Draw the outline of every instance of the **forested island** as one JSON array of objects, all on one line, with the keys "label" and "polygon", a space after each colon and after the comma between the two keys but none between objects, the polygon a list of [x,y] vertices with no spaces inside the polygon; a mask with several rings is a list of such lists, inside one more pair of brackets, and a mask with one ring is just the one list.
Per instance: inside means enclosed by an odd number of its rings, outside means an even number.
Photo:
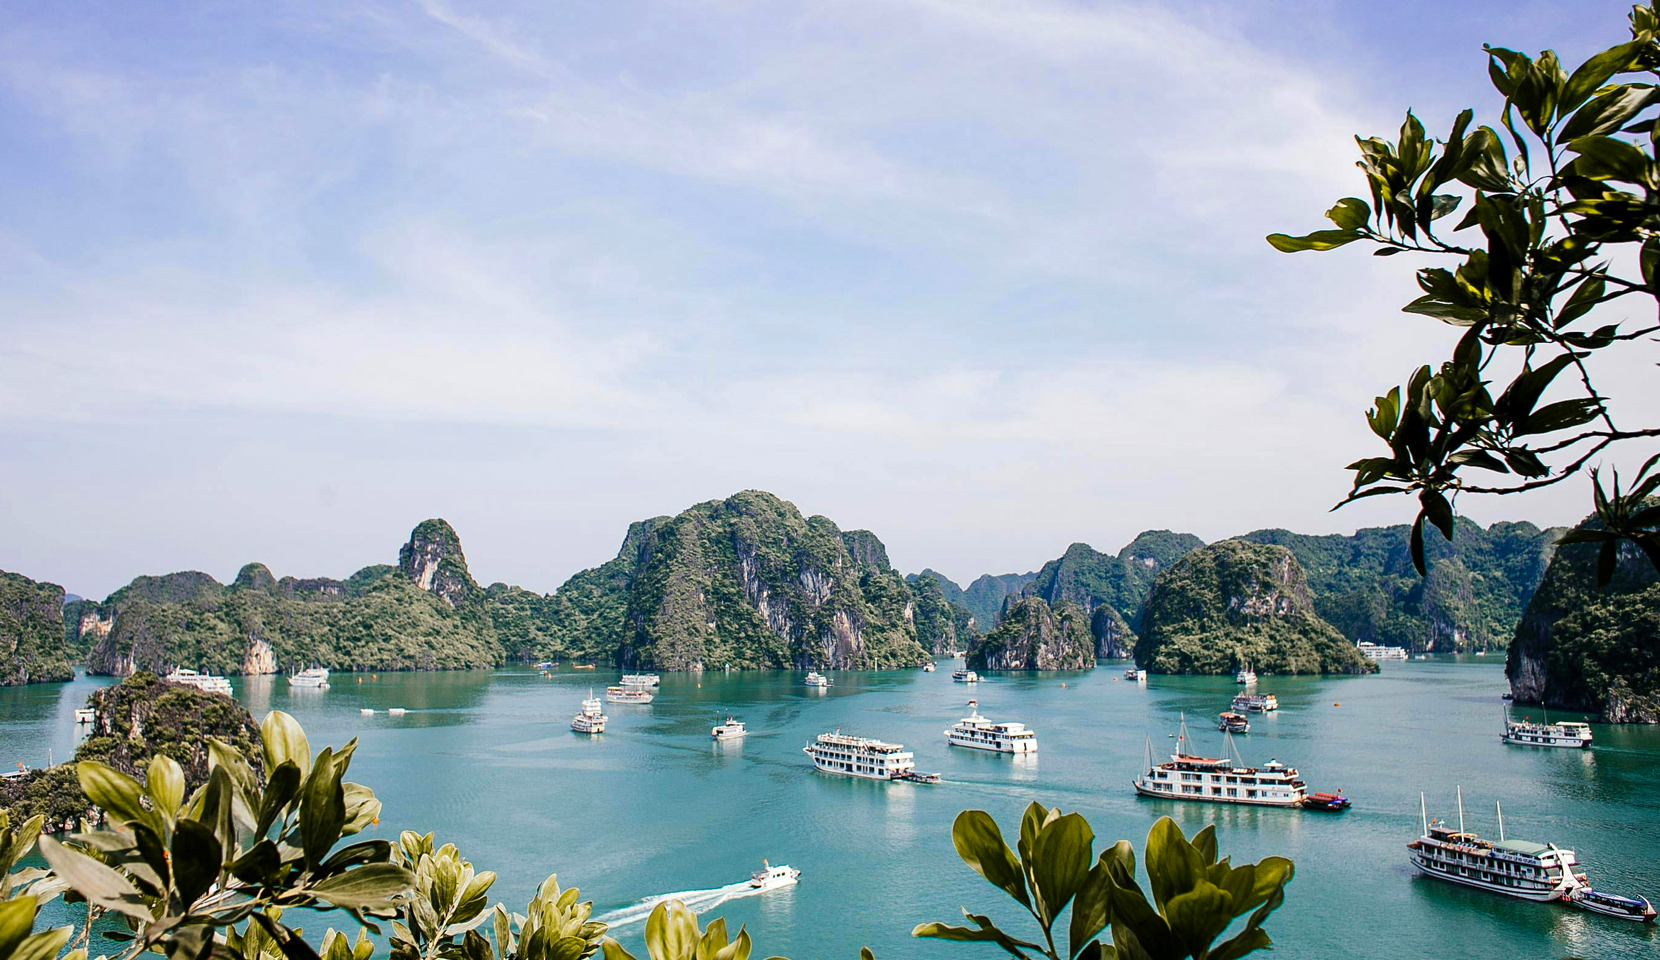
[{"label": "forested island", "polygon": [[[501,582],[481,586],[471,574],[458,533],[441,518],[417,524],[392,563],[369,564],[346,578],[276,576],[263,563],[249,563],[227,584],[196,570],[138,578],[101,601],[67,598],[59,586],[0,573],[0,683],[67,680],[76,661],[94,673],[122,676],[183,666],[224,674],[272,673],[316,665],[343,670],[435,670],[488,668],[509,662],[553,660],[660,670],[913,667],[933,655],[964,651],[978,670],[1078,669],[1129,655],[1154,672],[1221,674],[1246,661],[1271,672],[1366,672],[1374,666],[1353,650],[1363,640],[1430,652],[1505,647],[1550,565],[1560,528],[1460,520],[1453,542],[1430,541],[1427,578],[1413,572],[1404,524],[1322,537],[1265,529],[1208,545],[1191,533],[1147,530],[1114,554],[1077,542],[1035,572],[983,575],[964,588],[932,569],[901,576],[876,533],[842,529],[767,492],[746,491],[629,525],[616,555],[546,595]],[[1616,703],[1641,702],[1609,683]]]}]

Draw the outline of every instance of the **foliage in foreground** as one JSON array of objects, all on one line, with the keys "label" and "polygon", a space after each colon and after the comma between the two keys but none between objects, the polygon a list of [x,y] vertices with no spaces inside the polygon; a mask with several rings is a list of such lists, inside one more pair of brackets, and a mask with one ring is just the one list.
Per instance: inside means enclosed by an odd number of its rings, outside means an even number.
[{"label": "foliage in foreground", "polygon": [[[1129,842],[1121,840],[1094,857],[1093,833],[1084,817],[1032,803],[1022,816],[1016,850],[1010,850],[994,820],[984,811],[963,811],[953,824],[953,842],[961,858],[982,877],[1022,905],[1037,923],[1043,943],[1006,932],[986,916],[962,910],[974,927],[929,923],[916,926],[912,935],[953,941],[994,943],[1014,957],[1028,960],[1035,955],[1059,960],[1231,960],[1272,945],[1261,923],[1284,902],[1284,887],[1294,875],[1292,862],[1276,856],[1234,868],[1219,852],[1213,825],[1204,827],[1190,842],[1170,817],[1160,817],[1148,834],[1143,856],[1152,902],[1135,879],[1137,859]],[[1244,927],[1226,941],[1215,942],[1238,918],[1249,914]],[[1064,932],[1055,929],[1070,904],[1071,910]],[[1110,929],[1111,944],[1101,942],[1098,935]],[[1057,943],[1057,932],[1065,934],[1064,948]]]},{"label": "foliage in foreground", "polygon": [[[1631,39],[1593,56],[1569,73],[1549,49],[1536,57],[1488,46],[1490,82],[1505,99],[1499,125],[1471,128],[1473,110],[1460,112],[1445,141],[1434,141],[1409,111],[1396,142],[1357,138],[1371,199],[1341,198],[1326,214],[1336,228],[1267,240],[1280,251],[1328,250],[1363,241],[1380,257],[1406,252],[1456,259],[1458,265],[1417,270],[1422,294],[1403,309],[1465,329],[1449,360],[1422,366],[1376,401],[1366,420],[1390,452],[1353,462],[1354,488],[1344,502],[1381,494],[1416,495],[1420,506],[1410,535],[1414,565],[1424,574],[1423,528],[1426,519],[1449,540],[1454,536],[1453,500],[1459,493],[1509,495],[1551,486],[1577,473],[1607,448],[1660,436],[1660,427],[1620,427],[1611,400],[1598,389],[1588,360],[1606,352],[1633,354],[1660,326],[1590,323],[1599,306],[1634,296],[1649,317],[1660,294],[1660,124],[1656,123],[1660,91],[1660,10],[1639,4],[1630,16]],[[1590,469],[1599,530],[1573,532],[1564,542],[1597,542],[1604,558],[1598,572],[1612,570],[1618,542],[1634,543],[1660,569],[1660,509],[1643,505],[1660,487],[1657,454],[1623,488],[1616,473],[1610,490]],[[1442,220],[1463,207],[1468,212],[1448,232]],[[1495,392],[1495,374],[1510,380]]]},{"label": "foliage in foreground", "polygon": [[[117,918],[126,929],[102,933],[117,960],[158,952],[170,960],[371,960],[376,946],[366,935],[389,922],[391,960],[586,960],[635,960],[592,916],[592,904],[550,875],[520,915],[488,901],[495,874],[475,869],[452,844],[437,845],[431,833],[338,844],[378,821],[381,805],[368,787],[344,780],[357,742],[313,752],[301,727],[287,714],[272,711],[261,725],[258,765],[225,740],[208,740],[208,780],[187,796],[184,768],[164,754],[151,758],[142,781],[91,759],[74,765],[82,789],[107,819],[108,829],[68,835],[61,842],[42,835],[39,815],[14,830],[0,810],[0,960],[54,960],[87,960],[95,928]],[[1082,817],[1032,805],[1022,819],[1017,860],[987,813],[967,810],[957,818],[952,838],[963,860],[1026,907],[1041,926],[1043,946],[1005,933],[984,916],[964,912],[978,928],[923,924],[914,936],[996,944],[1024,960],[1036,953],[1054,960],[1230,960],[1270,944],[1260,924],[1282,901],[1292,865],[1279,857],[1236,868],[1218,857],[1214,831],[1208,827],[1189,842],[1167,817],[1155,824],[1144,849],[1151,904],[1135,880],[1135,856],[1123,840],[1092,862],[1093,833]],[[732,938],[719,917],[703,928],[685,904],[672,900],[653,909],[644,934],[650,960],[748,960],[753,944],[743,927]],[[331,928],[313,940],[283,917],[293,907],[317,914],[344,913],[360,926],[354,940]],[[58,897],[86,908],[85,922],[34,932],[38,909]],[[1052,930],[1070,905],[1069,951],[1058,953]],[[15,867],[36,846],[49,869]],[[1239,917],[1250,914],[1243,930],[1220,944],[1211,944]],[[1097,938],[1110,928],[1111,945]]]}]

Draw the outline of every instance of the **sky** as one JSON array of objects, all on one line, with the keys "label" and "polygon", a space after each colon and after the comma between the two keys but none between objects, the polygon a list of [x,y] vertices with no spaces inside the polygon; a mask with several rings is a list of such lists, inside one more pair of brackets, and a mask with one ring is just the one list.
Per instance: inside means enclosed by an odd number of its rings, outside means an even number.
[{"label": "sky", "polygon": [[[227,581],[248,560],[292,576],[345,576],[365,564],[391,561],[417,521],[439,515],[457,527],[475,577],[545,591],[614,555],[628,523],[755,487],[883,539],[900,570],[937,569],[957,579],[1037,567],[1079,540],[1113,553],[1142,529],[1177,528],[1213,540],[1268,526],[1316,533],[1411,520],[1412,502],[1380,497],[1328,513],[1350,485],[1344,463],[1378,452],[1361,416],[1373,397],[1450,349],[1451,329],[1398,311],[1416,292],[1407,257],[1274,253],[1264,235],[1317,229],[1334,199],[1363,193],[1352,135],[1394,134],[1408,105],[1437,133],[1462,106],[1494,109],[1481,43],[1558,50],[1570,64],[1626,38],[1624,2],[1543,0],[1171,3],[957,0],[830,2],[463,3],[458,0],[145,4],[14,0],[0,11],[0,561],[0,567],[100,598],[139,574],[198,568]],[[1472,519],[1572,523],[1590,510],[1587,486],[1572,482],[1528,497],[1458,503]],[[1660,394],[1649,364],[1598,368],[1625,409],[1652,411]]]}]

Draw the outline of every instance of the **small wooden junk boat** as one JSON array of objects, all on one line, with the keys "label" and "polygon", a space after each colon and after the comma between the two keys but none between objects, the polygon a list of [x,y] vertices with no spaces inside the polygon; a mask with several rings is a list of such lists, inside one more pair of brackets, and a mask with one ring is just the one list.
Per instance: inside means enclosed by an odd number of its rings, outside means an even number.
[{"label": "small wooden junk boat", "polygon": [[1245,715],[1233,712],[1221,712],[1219,716],[1217,729],[1224,732],[1233,733],[1248,733],[1250,728],[1249,720]]},{"label": "small wooden junk boat", "polygon": [[1300,804],[1305,809],[1320,812],[1341,812],[1347,810],[1351,805],[1351,801],[1340,793],[1334,793],[1316,792],[1305,796]]}]

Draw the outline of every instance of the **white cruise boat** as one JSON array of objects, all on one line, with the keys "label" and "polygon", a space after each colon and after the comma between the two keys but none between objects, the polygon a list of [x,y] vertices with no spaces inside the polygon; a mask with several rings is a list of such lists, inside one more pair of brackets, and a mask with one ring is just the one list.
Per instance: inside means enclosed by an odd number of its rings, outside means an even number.
[{"label": "white cruise boat", "polygon": [[1588,724],[1581,722],[1535,723],[1527,720],[1513,721],[1507,717],[1502,742],[1509,744],[1549,747],[1588,748],[1592,745],[1592,733]]},{"label": "white cruise boat", "polygon": [[913,754],[900,744],[842,734],[838,731],[822,734],[803,748],[819,770],[840,775],[877,780],[913,780],[935,783],[937,775],[915,773]]},{"label": "white cruise boat", "polygon": [[1405,648],[1397,646],[1385,646],[1367,641],[1363,641],[1356,644],[1359,651],[1374,661],[1393,660],[1404,661],[1408,659],[1408,653]]},{"label": "white cruise boat", "polygon": [[289,686],[305,688],[329,688],[329,669],[320,667],[313,667],[291,675],[287,678]]},{"label": "white cruise boat", "polygon": [[95,722],[96,718],[96,711],[92,708],[77,708],[74,712],[74,719],[77,724],[89,724]]},{"label": "white cruise boat", "polygon": [[749,886],[754,889],[764,891],[798,883],[801,871],[786,865],[773,866],[764,858],[762,869],[751,874]]},{"label": "white cruise boat", "polygon": [[649,674],[626,674],[622,676],[621,683],[626,686],[655,687],[660,686],[660,676],[654,673]]},{"label": "white cruise boat", "polygon": [[937,667],[934,661],[931,660],[923,664],[922,669],[925,672],[936,672]]},{"label": "white cruise boat", "polygon": [[711,738],[718,741],[740,739],[746,736],[747,731],[743,723],[729,716],[724,723],[714,726],[711,731]]},{"label": "white cruise boat", "polygon": [[1574,852],[1551,844],[1505,839],[1500,811],[1500,840],[1491,842],[1463,829],[1461,789],[1459,793],[1459,827],[1455,830],[1443,821],[1427,819],[1427,808],[1421,793],[1422,835],[1407,846],[1411,862],[1422,873],[1446,881],[1520,899],[1544,902],[1565,899],[1576,889],[1586,884],[1586,877],[1575,872],[1577,864]]},{"label": "white cruise boat", "polygon": [[[1308,790],[1296,770],[1273,759],[1259,767],[1250,767],[1232,758],[1205,758],[1184,753],[1189,743],[1184,717],[1176,751],[1168,761],[1153,764],[1150,738],[1147,743],[1147,766],[1145,772],[1132,783],[1138,795],[1176,800],[1281,807],[1300,807]],[[1224,737],[1232,754],[1232,737]]]},{"label": "white cruise boat", "polygon": [[994,722],[979,715],[977,700],[970,700],[971,714],[943,733],[951,745],[1002,753],[1021,754],[1033,753],[1038,749],[1035,732],[1026,728],[1022,722]]},{"label": "white cruise boat", "polygon": [[594,734],[603,733],[608,718],[603,713],[601,701],[592,695],[591,689],[589,697],[582,702],[582,708],[573,718],[571,725],[572,730],[579,733]]},{"label": "white cruise boat", "polygon": [[952,676],[953,682],[970,683],[975,683],[979,682],[981,678],[975,671],[966,669],[961,669],[953,672]]},{"label": "white cruise boat", "polygon": [[823,688],[832,685],[832,681],[826,676],[815,671],[810,671],[803,680],[807,686]]},{"label": "white cruise boat", "polygon": [[1245,664],[1236,674],[1236,684],[1247,685],[1256,683],[1258,678],[1256,674],[1249,664]]},{"label": "white cruise boat", "polygon": [[231,684],[225,677],[200,673],[194,670],[183,668],[176,668],[164,678],[170,682],[191,686],[208,693],[217,693],[229,696],[232,692]]},{"label": "white cruise boat", "polygon": [[647,688],[630,685],[626,686],[607,686],[604,699],[609,703],[630,704],[647,704],[653,701],[654,697]]},{"label": "white cruise boat", "polygon": [[1266,713],[1278,710],[1278,704],[1276,696],[1272,694],[1240,694],[1235,697],[1231,704],[1233,711],[1240,712]]}]

